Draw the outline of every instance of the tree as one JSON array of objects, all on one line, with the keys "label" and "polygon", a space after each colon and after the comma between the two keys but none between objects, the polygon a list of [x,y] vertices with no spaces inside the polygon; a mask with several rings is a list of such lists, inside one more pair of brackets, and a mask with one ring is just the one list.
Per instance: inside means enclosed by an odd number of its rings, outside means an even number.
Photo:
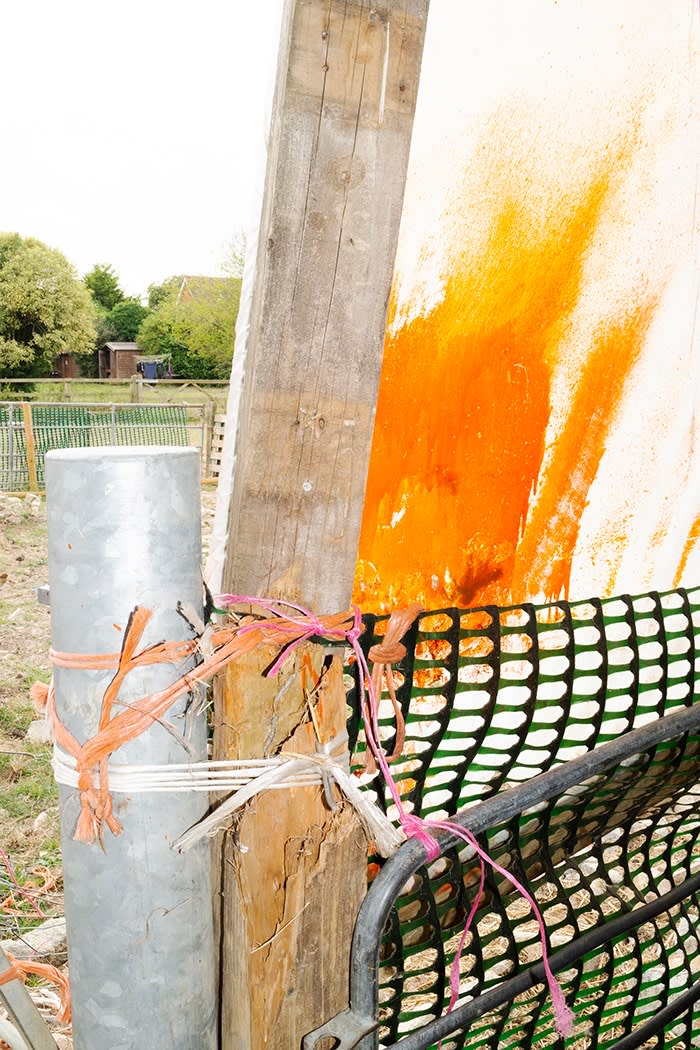
[{"label": "tree", "polygon": [[113,307],[106,316],[106,324],[113,334],[109,338],[121,341],[134,341],[144,320],[150,312],[148,308],[142,305],[140,301],[134,298],[124,298]]},{"label": "tree", "polygon": [[[140,326],[149,311],[138,299],[125,296],[119,284],[118,277],[111,265],[96,264],[90,272],[83,277],[83,282],[90,291],[95,302],[97,321],[96,341],[95,350],[99,350],[108,341],[135,341]],[[97,374],[97,355],[93,353],[87,356],[80,356],[80,367],[83,374]]]},{"label": "tree", "polygon": [[152,311],[162,304],[171,300],[175,300],[181,285],[184,279],[183,275],[179,275],[168,278],[160,284],[153,284],[148,286],[148,306]]},{"label": "tree", "polygon": [[91,292],[96,302],[106,311],[110,311],[120,302],[124,299],[124,294],[120,286],[116,273],[111,265],[96,264],[90,272],[84,276],[83,282]]},{"label": "tree", "polygon": [[202,375],[195,360],[191,360],[187,346],[179,341],[175,333],[175,323],[174,316],[169,303],[151,312],[144,321],[139,331],[137,340],[141,348],[145,353],[170,357],[173,374],[183,378],[209,378],[209,375]]},{"label": "tree", "polygon": [[242,278],[245,264],[245,260],[248,253],[248,242],[246,234],[240,230],[232,239],[229,243],[227,255],[221,265],[222,271],[229,276],[238,278]]},{"label": "tree", "polygon": [[148,354],[170,354],[174,373],[185,378],[228,378],[233,351],[235,324],[239,306],[241,280],[235,277],[184,277],[179,280],[171,278],[159,286],[149,288],[149,301],[156,304],[152,312],[144,321],[138,333],[138,343]]},{"label": "tree", "polygon": [[88,353],[94,345],[95,335],[95,308],[89,291],[78,278],[74,269],[61,253],[32,238],[23,239],[18,234],[4,233],[0,235],[0,373],[7,377],[34,376],[51,371],[55,358],[62,353]]}]

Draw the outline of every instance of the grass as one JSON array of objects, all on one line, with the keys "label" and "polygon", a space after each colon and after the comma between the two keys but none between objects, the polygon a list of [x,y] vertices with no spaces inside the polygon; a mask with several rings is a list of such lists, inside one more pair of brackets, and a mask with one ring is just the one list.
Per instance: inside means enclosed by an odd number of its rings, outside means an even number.
[{"label": "grass", "polygon": [[[62,913],[58,795],[51,768],[51,745],[28,740],[26,731],[37,716],[28,693],[35,680],[49,680],[48,658],[49,626],[48,609],[37,605],[35,587],[46,581],[46,526],[43,506],[35,500],[24,504],[20,518],[3,522],[0,528],[0,561],[6,576],[0,592],[0,849],[0,937],[16,938],[41,921],[40,912],[47,916]],[[37,903],[34,908],[16,887],[16,882]]]},{"label": "grass", "polygon": [[[0,400],[25,400],[37,402],[65,403],[131,403],[134,390],[130,380],[103,380],[97,381],[50,379],[40,379],[25,383],[0,378]],[[215,401],[217,413],[224,413],[228,394],[228,384],[206,380],[179,380],[150,383],[143,382],[141,387],[142,403],[184,403],[197,405]]]},{"label": "grass", "polygon": [[50,766],[51,748],[47,745],[40,745],[24,741],[22,752],[14,753],[8,752],[0,753],[0,783],[2,787],[3,809],[11,820],[33,820],[48,807],[57,806],[58,798]]}]

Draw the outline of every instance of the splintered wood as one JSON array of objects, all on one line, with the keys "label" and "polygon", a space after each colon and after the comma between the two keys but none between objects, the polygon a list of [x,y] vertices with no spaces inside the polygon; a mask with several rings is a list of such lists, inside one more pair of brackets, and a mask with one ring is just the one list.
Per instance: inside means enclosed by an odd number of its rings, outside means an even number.
[{"label": "splintered wood", "polygon": [[[338,800],[339,808],[334,812],[327,806],[321,786],[268,791],[253,800],[225,838],[222,890],[222,1048],[266,1047],[282,1050],[300,1046],[304,1034],[346,1005],[348,992],[347,937],[366,889],[366,839],[352,808]],[[344,732],[346,711],[340,659],[325,657],[319,646],[307,646],[295,654],[275,679],[262,677],[277,652],[270,646],[232,664],[227,668],[225,695],[217,725],[216,750],[232,758],[266,757],[280,752],[315,753],[317,729],[323,744]]]}]

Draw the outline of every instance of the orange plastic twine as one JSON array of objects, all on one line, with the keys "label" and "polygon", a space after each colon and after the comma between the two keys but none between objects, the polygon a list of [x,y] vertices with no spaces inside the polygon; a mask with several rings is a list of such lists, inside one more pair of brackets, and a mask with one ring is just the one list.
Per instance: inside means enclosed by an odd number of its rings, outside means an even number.
[{"label": "orange plastic twine", "polygon": [[[382,682],[386,681],[388,694],[393,707],[396,726],[396,732],[392,754],[387,757],[388,761],[394,761],[402,755],[405,738],[405,721],[401,707],[396,696],[391,665],[400,661],[406,656],[406,649],[401,641],[422,610],[422,605],[412,603],[404,609],[394,611],[390,616],[383,640],[369,649],[368,659],[372,666],[372,682],[375,694],[379,698],[382,694]],[[376,772],[377,764],[371,748],[367,747],[365,754],[365,772],[370,773]]]},{"label": "orange plastic twine", "polygon": [[[353,621],[353,612],[347,612],[310,620],[300,616],[292,620],[275,616],[265,620],[247,617],[238,623],[228,624],[211,633],[205,654],[197,639],[180,642],[162,642],[139,649],[144,631],[153,613],[144,607],[136,607],[129,618],[125,631],[121,652],[112,654],[72,654],[50,651],[51,661],[58,667],[90,670],[116,667],[116,672],[103,695],[98,732],[82,744],[68,731],[57,714],[53,687],[37,682],[32,689],[32,698],[40,705],[46,705],[56,743],[76,760],[81,809],[73,838],[85,842],[102,841],[104,824],[117,836],[123,827],[114,814],[109,787],[108,759],[113,752],[145,731],[168,710],[177,699],[211,678],[233,660],[261,645],[272,643],[286,647],[317,634],[319,627],[333,641],[344,635]],[[134,670],[158,664],[175,664],[199,654],[200,662],[166,688],[130,703],[128,708],[111,717],[125,678]]]},{"label": "orange plastic twine", "polygon": [[37,976],[57,986],[59,990],[60,1000],[60,1008],[56,1019],[63,1024],[68,1024],[71,1019],[71,1006],[69,978],[55,966],[48,964],[30,961],[18,960],[9,952],[5,954],[11,966],[0,975],[0,986],[17,979],[24,983],[29,975]]},{"label": "orange plastic twine", "polygon": [[0,974],[0,987],[17,979],[22,980],[22,975],[16,965],[16,962],[10,954],[6,953],[7,957],[10,962],[10,967]]},{"label": "orange plastic twine", "polygon": [[[104,693],[97,734],[82,745],[70,734],[57,715],[52,687],[34,687],[34,698],[47,703],[56,743],[75,759],[82,808],[73,838],[83,842],[101,841],[104,823],[117,836],[123,828],[113,815],[108,780],[108,758],[112,752],[150,727],[181,696],[207,680],[233,660],[263,644],[275,643],[282,648],[266,674],[276,674],[292,648],[307,640],[322,638],[351,645],[359,667],[361,680],[361,704],[367,744],[391,794],[404,834],[418,839],[425,847],[427,860],[434,860],[441,851],[434,832],[450,832],[472,847],[480,859],[482,874],[479,891],[470,911],[450,975],[452,995],[448,1011],[454,1007],[460,988],[460,956],[465,939],[483,894],[485,863],[508,879],[531,906],[540,931],[544,969],[553,1002],[557,1029],[563,1037],[570,1033],[574,1019],[549,964],[544,920],[535,899],[513,874],[502,867],[485,852],[469,830],[453,822],[424,819],[406,809],[389,768],[389,760],[402,752],[405,723],[394,689],[389,665],[402,659],[407,653],[400,640],[421,610],[417,605],[391,615],[383,641],[369,650],[372,672],[359,644],[362,622],[359,609],[322,618],[292,603],[223,594],[217,601],[226,605],[244,605],[263,609],[269,618],[247,617],[212,632],[206,641],[164,642],[138,649],[142,635],[153,613],[138,606],[129,617],[120,654],[98,655],[51,653],[55,666],[90,669],[116,666],[116,672]],[[126,676],[135,668],[164,663],[174,663],[198,654],[201,662],[163,690],[143,697],[112,718],[112,710]],[[381,746],[378,707],[381,685],[385,674],[397,724],[393,756],[386,756]]]}]

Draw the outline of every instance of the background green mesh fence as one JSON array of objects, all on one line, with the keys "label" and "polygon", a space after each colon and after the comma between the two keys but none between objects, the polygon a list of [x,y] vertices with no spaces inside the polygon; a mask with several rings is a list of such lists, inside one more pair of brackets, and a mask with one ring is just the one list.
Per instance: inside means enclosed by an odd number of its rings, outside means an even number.
[{"label": "background green mesh fence", "polygon": [[18,491],[28,488],[28,475],[21,405],[14,404],[0,405],[0,489],[7,491]]},{"label": "background green mesh fence", "polygon": [[[188,410],[186,405],[51,405],[31,404],[31,414],[36,452],[37,481],[41,487],[44,483],[44,456],[51,449],[111,445],[169,445],[186,446],[190,443],[188,431]],[[6,403],[0,406],[0,489],[12,491],[26,489],[29,485],[24,425],[21,404]]]},{"label": "background green mesh fence", "polygon": [[[396,677],[406,724],[406,743],[392,770],[408,808],[426,817],[442,818],[637,727],[696,701],[700,589],[659,594],[505,609],[449,610],[421,615],[407,640],[408,654]],[[699,871],[700,736],[688,735],[623,761],[609,773],[587,780],[565,795],[488,830],[481,845],[532,890],[544,914],[551,950],[566,945],[599,923],[650,901]],[[556,1034],[546,989],[539,985],[442,1042],[443,1050],[462,1048],[609,1047],[694,982],[700,973],[699,902],[694,894],[657,918],[576,960],[562,975],[563,991],[576,1010],[576,1033],[565,1042]],[[443,1013],[449,999],[448,970],[479,882],[479,868],[469,847],[455,848],[416,874],[403,889],[385,935],[380,973],[381,1043],[390,1043]],[[538,929],[528,906],[506,880],[489,872],[485,896],[461,958],[461,1003],[489,988],[541,957]],[[700,1019],[690,1010],[644,1045],[671,1048],[700,1048]],[[395,729],[391,706],[385,696],[379,710],[385,749],[390,752]],[[365,648],[381,638],[387,619],[366,617]],[[377,776],[363,775],[380,806],[393,810]],[[358,762],[363,757],[362,731],[356,716],[351,723]]]},{"label": "background green mesh fence", "polygon": [[[87,409],[81,405],[69,406],[33,405],[31,411],[36,451],[37,476],[40,486],[44,485],[44,458],[46,453],[52,449],[82,447],[89,445],[89,414]],[[22,435],[22,441],[24,449],[24,435]]]},{"label": "background green mesh fence", "polygon": [[188,445],[187,410],[185,406],[175,405],[133,405],[126,409],[118,407],[91,410],[89,432],[91,445]]}]

